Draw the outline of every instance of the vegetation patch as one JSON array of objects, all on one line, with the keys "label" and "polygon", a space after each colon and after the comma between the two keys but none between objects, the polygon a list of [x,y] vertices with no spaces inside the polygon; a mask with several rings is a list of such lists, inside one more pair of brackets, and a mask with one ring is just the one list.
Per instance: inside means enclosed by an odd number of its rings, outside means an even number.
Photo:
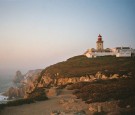
[{"label": "vegetation patch", "polygon": [[135,106],[135,79],[130,79],[126,78],[128,79],[123,79],[107,80],[101,80],[91,83],[85,82],[73,84],[71,86],[69,89],[73,90],[74,89],[78,89],[78,90],[74,92],[74,96],[75,94],[78,99],[81,99],[87,103],[100,102],[115,100],[121,100],[120,105],[124,105],[125,102],[125,105],[131,105]]},{"label": "vegetation patch", "polygon": [[120,101],[119,105],[120,107],[125,108],[129,106],[130,107],[135,107],[135,95],[133,96],[132,96],[128,98],[121,100]]},{"label": "vegetation patch", "polygon": [[38,88],[36,89],[32,92],[29,94],[28,93],[28,98],[36,101],[41,101],[49,99],[48,98],[46,95],[46,94],[43,88]]},{"label": "vegetation patch", "polygon": [[69,77],[79,77],[93,74],[93,75],[99,71],[102,71],[107,70],[109,72],[113,74],[113,73],[121,75],[124,74],[128,74],[126,73],[131,72],[134,76],[135,74],[135,58],[129,58],[131,57],[125,58],[117,58],[114,56],[106,56],[94,58],[87,58],[86,56],[83,55],[77,56],[70,58],[66,61],[61,62],[50,66],[48,67],[42,71],[40,76],[38,80],[39,82],[41,78],[46,72],[46,74],[49,73],[49,74],[52,78]]}]

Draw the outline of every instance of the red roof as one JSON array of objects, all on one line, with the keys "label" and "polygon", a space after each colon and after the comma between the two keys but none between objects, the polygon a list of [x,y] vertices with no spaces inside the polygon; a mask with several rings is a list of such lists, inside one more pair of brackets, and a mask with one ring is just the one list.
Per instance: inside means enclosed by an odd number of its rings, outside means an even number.
[{"label": "red roof", "polygon": [[99,36],[97,37],[102,37],[99,33]]}]

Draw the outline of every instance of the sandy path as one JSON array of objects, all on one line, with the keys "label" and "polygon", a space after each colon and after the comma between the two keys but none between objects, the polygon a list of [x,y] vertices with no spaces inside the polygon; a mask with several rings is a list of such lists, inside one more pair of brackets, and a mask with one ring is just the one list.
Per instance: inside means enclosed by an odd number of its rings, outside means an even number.
[{"label": "sandy path", "polygon": [[64,111],[67,109],[64,107],[68,106],[69,108],[69,109],[74,107],[74,108],[79,110],[80,109],[85,106],[86,109],[87,107],[86,103],[85,105],[80,99],[79,103],[74,104],[72,103],[70,108],[70,104],[66,105],[60,104],[59,105],[60,99],[67,99],[65,100],[71,99],[75,99],[75,97],[76,96],[72,95],[72,92],[68,90],[63,90],[61,94],[60,95],[55,97],[51,97],[49,100],[45,101],[38,102],[30,104],[28,104],[12,107],[8,107],[3,110],[0,114],[1,115],[50,115],[51,112],[55,110]]}]

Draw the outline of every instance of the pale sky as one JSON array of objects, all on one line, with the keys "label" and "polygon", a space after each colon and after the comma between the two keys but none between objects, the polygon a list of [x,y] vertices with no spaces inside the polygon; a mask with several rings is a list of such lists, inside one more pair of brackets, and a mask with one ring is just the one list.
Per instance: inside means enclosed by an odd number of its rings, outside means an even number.
[{"label": "pale sky", "polygon": [[0,75],[15,74],[15,71],[19,70],[24,73],[30,70],[35,69],[44,68],[49,65],[56,63],[60,61],[65,61],[66,59],[74,56],[83,54],[88,48],[96,48],[96,42],[98,34],[100,34],[103,36],[104,46],[106,49],[107,47],[111,48],[119,46],[130,46],[135,48],[135,0],[0,0]]}]

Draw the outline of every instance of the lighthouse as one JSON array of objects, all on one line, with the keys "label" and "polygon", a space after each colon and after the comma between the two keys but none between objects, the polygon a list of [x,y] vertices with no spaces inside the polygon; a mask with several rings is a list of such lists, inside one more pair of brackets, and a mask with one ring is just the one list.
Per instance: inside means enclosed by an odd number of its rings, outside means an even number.
[{"label": "lighthouse", "polygon": [[103,44],[102,37],[99,33],[98,39],[96,43],[97,47],[97,51],[103,51]]}]

